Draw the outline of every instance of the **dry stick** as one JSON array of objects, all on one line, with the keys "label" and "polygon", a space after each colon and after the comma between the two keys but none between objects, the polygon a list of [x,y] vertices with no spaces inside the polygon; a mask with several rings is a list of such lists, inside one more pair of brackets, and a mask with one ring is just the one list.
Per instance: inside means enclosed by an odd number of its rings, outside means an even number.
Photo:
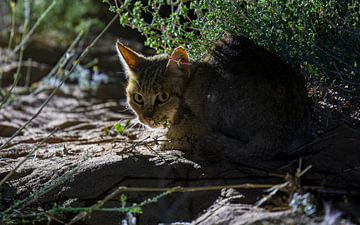
[{"label": "dry stick", "polygon": [[117,1],[118,0],[114,0],[117,10],[119,7]]},{"label": "dry stick", "polygon": [[53,74],[59,70],[57,69],[64,67],[68,60],[74,55],[69,53],[75,48],[75,47],[82,37],[84,33],[82,29],[77,36],[73,41],[65,52],[58,61],[51,71],[43,78],[41,79],[43,80],[49,77]]},{"label": "dry stick", "polygon": [[[260,206],[267,201],[273,196],[280,190],[285,188],[292,184],[291,181],[288,181],[281,184],[277,185],[274,186],[269,189],[270,193],[269,194],[265,196],[256,203],[255,206],[258,207]],[[295,175],[295,178],[298,179],[302,176],[313,167],[310,165],[303,170],[301,170],[302,164],[302,159],[300,159],[299,162],[299,166]],[[309,187],[309,189],[318,189],[318,187]]]},{"label": "dry stick", "polygon": [[260,184],[244,183],[246,184],[227,185],[211,186],[189,187],[182,187],[180,186],[168,188],[148,187],[130,187],[122,186],[118,187],[115,191],[109,194],[113,196],[121,192],[163,192],[170,191],[180,193],[196,192],[203,191],[214,191],[221,190],[225,188],[250,189],[266,189],[274,187],[275,184]]},{"label": "dry stick", "polygon": [[17,170],[17,169],[37,151],[42,143],[43,143],[57,131],[57,128],[56,128],[45,138],[32,150],[28,153],[24,159],[20,161],[18,165],[10,172],[0,181],[0,188]]},{"label": "dry stick", "polygon": [[285,188],[285,187],[289,186],[290,182],[286,182],[278,185],[276,185],[270,188],[271,192],[267,195],[262,198],[258,201],[256,202],[255,207],[259,207],[264,203],[267,201],[273,196],[280,190]]},{"label": "dry stick", "polygon": [[[108,200],[120,193],[125,192],[163,192],[170,191],[176,193],[186,193],[190,192],[209,191],[214,191],[221,190],[225,188],[242,189],[277,189],[285,187],[289,184],[289,182],[285,182],[280,184],[256,184],[250,183],[230,185],[209,186],[191,187],[182,187],[180,186],[167,188],[149,187],[132,187],[120,186],[114,191],[99,202],[103,202],[104,200]],[[322,186],[304,186],[304,189],[315,190],[321,190],[326,189]],[[333,190],[338,190],[336,189],[330,189]]]},{"label": "dry stick", "polygon": [[26,43],[30,37],[34,32],[37,27],[39,26],[42,21],[52,9],[56,4],[58,2],[56,1],[57,0],[53,1],[51,5],[45,10],[43,14],[41,14],[41,15],[35,23],[34,25],[27,34],[22,40],[14,49],[12,52],[12,54],[15,54],[22,46],[26,44]]},{"label": "dry stick", "polygon": [[50,218],[48,225],[49,224],[51,223],[51,220],[53,220],[61,224],[65,224],[66,223],[53,215],[50,214],[45,211],[44,214],[49,218]]},{"label": "dry stick", "polygon": [[55,88],[44,102],[39,108],[37,112],[21,127],[3,144],[0,146],[0,150],[1,150],[12,140],[36,118],[42,111],[51,99],[52,99],[56,92],[63,84],[69,77],[69,76],[73,71],[77,64],[78,65],[80,61],[86,54],[89,50],[97,41],[106,31],[118,17],[120,15],[115,15],[113,18],[102,31],[86,48],[79,57],[77,61],[72,64],[74,64],[72,68],[70,70],[63,78],[56,88]]}]

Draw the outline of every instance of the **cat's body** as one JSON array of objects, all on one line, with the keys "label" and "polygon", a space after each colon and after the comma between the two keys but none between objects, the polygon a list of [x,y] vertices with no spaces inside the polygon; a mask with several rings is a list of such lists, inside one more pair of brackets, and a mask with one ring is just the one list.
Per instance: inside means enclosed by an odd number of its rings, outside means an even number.
[{"label": "cat's body", "polygon": [[[173,148],[198,151],[204,156],[208,155],[211,160],[219,160],[223,159],[236,161],[261,159],[270,160],[308,141],[311,135],[309,106],[303,81],[297,76],[290,67],[273,54],[263,48],[256,45],[244,37],[240,36],[235,37],[229,36],[222,41],[217,43],[214,49],[199,62],[190,62],[184,49],[176,49],[170,58],[163,56],[147,59],[139,55],[134,55],[141,58],[133,68],[129,64],[129,59],[125,56],[128,49],[120,46],[119,52],[123,62],[128,66],[129,82],[127,90],[128,102],[143,123],[155,128],[164,121],[170,126],[166,136],[172,141],[172,145],[166,145]],[[143,104],[134,103],[134,93],[139,93],[143,99]],[[152,107],[145,110],[147,103],[145,99],[149,94],[153,96],[148,102]],[[152,125],[145,118],[159,120]],[[146,66],[153,70],[146,72],[140,68]],[[165,102],[159,101],[167,98],[164,93],[169,93],[169,97]],[[162,120],[160,115],[166,115]]]}]

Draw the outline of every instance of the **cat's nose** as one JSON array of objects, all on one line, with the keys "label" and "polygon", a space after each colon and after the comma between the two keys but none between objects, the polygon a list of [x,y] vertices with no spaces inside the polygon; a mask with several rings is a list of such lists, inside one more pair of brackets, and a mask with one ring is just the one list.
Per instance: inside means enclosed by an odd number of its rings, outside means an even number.
[{"label": "cat's nose", "polygon": [[153,116],[153,112],[147,112],[143,114],[143,118],[146,120],[151,120]]}]

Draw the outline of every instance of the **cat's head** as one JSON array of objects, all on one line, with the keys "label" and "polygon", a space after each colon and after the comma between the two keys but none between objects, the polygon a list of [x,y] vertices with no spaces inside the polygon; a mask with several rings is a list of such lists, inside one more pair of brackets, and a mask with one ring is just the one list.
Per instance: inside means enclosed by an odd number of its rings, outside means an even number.
[{"label": "cat's head", "polygon": [[152,128],[157,128],[170,125],[174,120],[181,103],[183,94],[187,80],[189,79],[191,66],[188,55],[185,49],[181,47],[176,48],[170,57],[163,55],[158,55],[150,57],[146,57],[136,52],[117,41],[116,46],[122,64],[125,70],[126,76],[128,80],[126,90],[128,104],[137,115],[140,122]]}]

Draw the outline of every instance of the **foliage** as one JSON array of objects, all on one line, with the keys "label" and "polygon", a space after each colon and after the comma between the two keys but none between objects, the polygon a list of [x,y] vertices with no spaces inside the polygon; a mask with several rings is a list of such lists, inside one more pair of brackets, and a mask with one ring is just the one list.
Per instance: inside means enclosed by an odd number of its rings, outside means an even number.
[{"label": "foliage", "polygon": [[[98,32],[105,25],[99,19],[95,17],[101,9],[101,7],[94,7],[93,0],[78,0],[76,1],[68,0],[57,1],[55,8],[52,11],[49,20],[46,22],[41,24],[38,29],[36,34],[46,40],[55,43],[60,43],[66,45],[81,31],[87,31]],[[33,24],[53,1],[32,0],[30,9],[31,15],[31,23]],[[24,19],[24,9],[25,0],[17,1],[9,0],[9,4],[16,14],[16,23],[21,24]]]},{"label": "foliage", "polygon": [[116,132],[121,135],[126,135],[127,133],[126,129],[130,126],[130,120],[127,120],[124,125],[119,122],[116,122],[113,127]]},{"label": "foliage", "polygon": [[[121,194],[119,198],[119,207],[107,208],[102,207],[105,200],[99,200],[95,206],[89,207],[68,207],[58,206],[56,203],[51,209],[45,210],[40,207],[35,211],[29,212],[23,212],[17,211],[18,212],[9,211],[13,214],[6,214],[7,211],[0,213],[0,219],[1,219],[8,224],[31,223],[47,221],[50,223],[52,219],[65,216],[64,215],[84,213],[89,217],[94,211],[123,213],[135,215],[143,213],[143,207],[151,204],[156,203],[161,199],[173,193],[176,189],[170,189],[170,190],[163,192],[145,200],[140,203],[133,203],[129,206],[128,198],[125,194]],[[30,196],[26,199],[31,200],[34,196]],[[61,176],[60,179],[64,179]]]},{"label": "foliage", "polygon": [[173,48],[182,45],[188,48],[193,58],[199,58],[227,31],[233,33],[242,33],[261,45],[275,52],[295,68],[300,68],[303,75],[321,80],[324,76],[330,80],[334,79],[357,86],[360,82],[360,71],[359,67],[360,61],[360,6],[358,1],[322,0],[263,0],[255,1],[239,0],[235,1],[229,0],[220,1],[216,0],[199,0],[195,1],[177,0],[158,0],[150,1],[146,4],[142,1],[126,1],[114,5],[112,1],[102,0],[109,4],[109,10],[120,15],[120,24],[134,28],[140,31],[146,38],[145,44],[154,48],[159,52],[171,52]]},{"label": "foliage", "polygon": [[[38,190],[36,190],[29,194],[22,200],[15,200],[10,206],[10,207],[0,212],[0,219],[7,224],[19,224],[18,221],[26,221],[26,217],[31,218],[35,221],[38,220],[42,220],[41,217],[37,214],[30,213],[26,216],[22,215],[21,209],[25,207],[30,202],[39,199],[43,195],[47,193],[58,186],[71,178],[81,167],[83,162],[81,160],[78,165],[74,167],[74,168],[55,179],[49,182]],[[42,212],[41,215],[46,217],[46,213]],[[0,200],[4,200],[1,197]]]}]

